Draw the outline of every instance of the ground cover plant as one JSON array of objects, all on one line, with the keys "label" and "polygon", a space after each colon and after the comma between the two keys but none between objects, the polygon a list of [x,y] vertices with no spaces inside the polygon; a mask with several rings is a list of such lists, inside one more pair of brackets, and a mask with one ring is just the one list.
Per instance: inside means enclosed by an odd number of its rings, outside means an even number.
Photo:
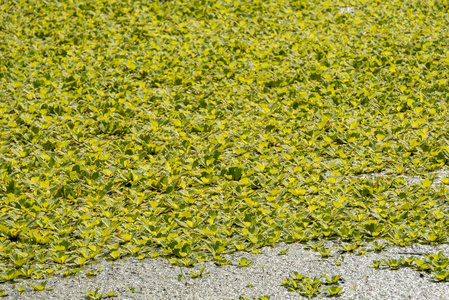
[{"label": "ground cover plant", "polygon": [[[229,264],[223,255],[239,250],[251,251],[283,241],[288,243],[340,239],[349,253],[361,245],[381,238],[397,245],[447,243],[448,235],[447,177],[434,186],[432,172],[446,167],[449,159],[448,134],[449,15],[447,1],[296,1],[292,0],[250,1],[124,1],[52,1],[4,0],[0,7],[0,281],[12,281],[18,278],[42,279],[53,274],[71,275],[101,257],[112,260],[128,256],[140,258],[166,256],[181,266],[190,266],[197,261],[214,260],[220,265]],[[411,183],[399,175],[422,176],[424,181]],[[379,172],[383,174],[372,178],[360,175]]]},{"label": "ground cover plant", "polygon": [[423,257],[410,257],[407,259],[402,256],[397,259],[383,259],[380,261],[373,261],[373,267],[379,269],[384,269],[397,270],[401,268],[411,268],[415,270],[432,274],[432,280],[439,282],[449,281],[449,258],[441,252],[437,254],[423,254]]},{"label": "ground cover plant", "polygon": [[337,275],[329,277],[324,274],[320,277],[309,278],[304,275],[294,271],[292,275],[285,279],[285,280],[282,284],[283,286],[292,291],[297,291],[301,295],[308,298],[312,298],[320,296],[335,297],[341,295],[343,288],[337,285],[342,282],[341,275]]}]

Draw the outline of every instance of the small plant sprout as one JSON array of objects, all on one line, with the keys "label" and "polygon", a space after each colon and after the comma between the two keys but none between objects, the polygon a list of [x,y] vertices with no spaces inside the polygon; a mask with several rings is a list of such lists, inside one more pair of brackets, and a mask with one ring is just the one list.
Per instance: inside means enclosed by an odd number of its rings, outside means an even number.
[{"label": "small plant sprout", "polygon": [[311,298],[316,297],[319,293],[320,290],[319,287],[316,287],[312,285],[309,285],[305,284],[304,286],[301,294],[305,295],[309,298]]},{"label": "small plant sprout", "polygon": [[449,271],[444,270],[443,272],[443,270],[441,271],[432,272],[432,274],[435,278],[434,279],[435,281],[440,282],[447,281],[449,278]]},{"label": "small plant sprout", "polygon": [[427,261],[419,259],[415,259],[416,268],[421,271],[427,271],[431,269],[431,267],[428,263]]},{"label": "small plant sprout", "polygon": [[[199,272],[189,272],[189,273],[191,277],[191,278],[195,279],[201,277],[202,277],[204,271],[206,267],[204,267],[200,269]],[[205,274],[207,274],[206,272]]]},{"label": "small plant sprout", "polygon": [[254,285],[249,283],[247,283],[247,287],[251,287],[250,288],[254,287]]},{"label": "small plant sprout", "polygon": [[29,283],[28,284],[29,286],[33,288],[34,291],[42,291],[44,290],[47,283],[47,281],[42,282],[44,283],[34,285]]},{"label": "small plant sprout", "polygon": [[98,300],[104,298],[111,298],[115,297],[115,296],[114,292],[110,292],[106,294],[102,294],[98,292],[100,290],[98,289],[94,290],[96,291],[89,291],[85,292],[86,295],[88,300]]},{"label": "small plant sprout", "polygon": [[86,271],[86,276],[91,277],[96,276],[103,270],[101,269],[96,269],[98,270],[91,269]]},{"label": "small plant sprout", "polygon": [[185,286],[187,286],[188,283],[187,278],[185,275],[185,274],[181,267],[180,266],[181,274],[178,275],[178,281],[181,281],[183,278],[185,282]]},{"label": "small plant sprout", "polygon": [[290,248],[285,248],[287,249],[281,250],[279,251],[278,255],[286,255],[288,253],[289,249]]},{"label": "small plant sprout", "polygon": [[404,259],[402,265],[404,267],[412,267],[413,263],[415,262],[415,258],[413,257],[409,257],[408,259]]},{"label": "small plant sprout", "polygon": [[81,270],[78,268],[70,269],[68,268],[64,270],[61,274],[64,278],[65,277],[75,274]]},{"label": "small plant sprout", "polygon": [[344,256],[339,256],[339,259],[335,259],[334,262],[335,265],[337,266],[341,266],[341,265],[344,260]]},{"label": "small plant sprout", "polygon": [[317,250],[323,247],[323,242],[313,243],[314,242],[309,242],[308,245],[308,247],[306,247],[315,251],[319,251]]},{"label": "small plant sprout", "polygon": [[329,284],[330,285],[338,283],[339,279],[340,281],[341,275],[336,275],[329,278],[329,276],[328,278],[325,274],[321,275],[326,279],[326,284]]},{"label": "small plant sprout", "polygon": [[337,286],[330,286],[326,288],[329,293],[329,296],[333,297],[336,296],[340,295],[343,289],[343,287]]},{"label": "small plant sprout", "polygon": [[322,258],[327,258],[329,257],[332,250],[333,249],[329,249],[324,247],[320,247],[318,250],[318,251]]},{"label": "small plant sprout", "polygon": [[362,248],[362,249],[357,250],[357,255],[362,255],[366,254],[367,250],[366,248]]},{"label": "small plant sprout", "polygon": [[305,275],[301,274],[297,273],[299,272],[294,271],[293,274],[292,278],[297,281],[302,281],[305,277]]},{"label": "small plant sprout", "polygon": [[404,259],[405,258],[401,257],[398,259],[394,259],[392,258],[387,260],[383,259],[382,261],[392,270],[396,270],[399,269],[404,261]]},{"label": "small plant sprout", "polygon": [[238,266],[241,267],[245,267],[249,266],[252,262],[252,261],[247,259],[246,257],[242,257],[238,262]]},{"label": "small plant sprout", "polygon": [[5,293],[5,289],[0,289],[0,297],[5,297],[8,295],[6,294]]},{"label": "small plant sprout", "polygon": [[311,278],[304,278],[302,284],[303,282],[302,290],[302,294],[305,295],[310,298],[317,296],[319,294],[322,283],[318,277],[314,277],[313,279]]},{"label": "small plant sprout", "polygon": [[231,263],[231,261],[226,259],[227,258],[223,258],[221,257],[217,259],[214,259],[214,264],[219,267],[224,267],[222,266],[230,265]]},{"label": "small plant sprout", "polygon": [[270,297],[272,296],[261,296],[256,298],[252,298],[252,299],[244,297],[245,296],[241,296],[237,299],[240,300],[270,300]]},{"label": "small plant sprout", "polygon": [[98,300],[102,298],[103,294],[99,293],[98,294],[99,289],[94,290],[96,291],[86,291],[85,293],[87,297],[88,300]]},{"label": "small plant sprout", "polygon": [[[341,281],[341,275],[337,275],[330,277],[322,275],[326,282],[324,282],[318,277],[310,278],[298,273],[299,272],[293,272],[291,276],[286,279],[282,284],[284,286],[292,291],[298,291],[300,295],[311,298],[321,295],[336,296],[341,290],[341,289],[337,291],[334,287],[330,286],[337,284]],[[324,288],[325,286],[329,286],[330,290],[329,289],[327,294]]]},{"label": "small plant sprout", "polygon": [[195,261],[188,259],[176,259],[172,260],[172,262],[175,266],[176,265],[187,267],[192,267],[194,265]]},{"label": "small plant sprout", "polygon": [[378,269],[380,266],[381,262],[378,260],[374,260],[372,263],[372,267]]},{"label": "small plant sprout", "polygon": [[348,245],[349,244],[342,244],[341,247],[341,251],[344,252],[353,252],[358,249],[358,248],[364,244],[364,243],[360,241],[357,241],[353,243]]},{"label": "small plant sprout", "polygon": [[377,241],[373,241],[371,245],[373,246],[375,252],[381,252],[386,246],[386,244],[384,243],[380,243]]}]

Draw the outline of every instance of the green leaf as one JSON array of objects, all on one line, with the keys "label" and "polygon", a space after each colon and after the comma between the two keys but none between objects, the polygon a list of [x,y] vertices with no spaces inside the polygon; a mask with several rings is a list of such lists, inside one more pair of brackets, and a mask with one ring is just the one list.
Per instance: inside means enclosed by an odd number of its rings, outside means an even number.
[{"label": "green leaf", "polygon": [[334,286],[329,286],[331,287],[327,287],[328,293],[329,291],[330,296],[334,296],[338,295],[342,292],[343,288],[344,287]]},{"label": "green leaf", "polygon": [[28,283],[29,286],[33,288],[34,291],[43,291],[45,289],[47,282],[48,281],[45,281],[41,284],[35,285]]},{"label": "green leaf", "polygon": [[252,262],[252,261],[247,259],[246,257],[242,257],[238,262],[239,266],[241,267],[245,267],[251,264]]}]

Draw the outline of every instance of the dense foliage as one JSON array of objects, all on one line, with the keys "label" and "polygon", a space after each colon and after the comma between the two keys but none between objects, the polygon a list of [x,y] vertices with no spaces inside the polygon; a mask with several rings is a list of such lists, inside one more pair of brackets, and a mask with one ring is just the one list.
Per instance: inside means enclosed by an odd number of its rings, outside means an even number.
[{"label": "dense foliage", "polygon": [[[303,242],[316,239],[335,239],[352,244],[382,238],[398,245],[448,242],[448,190],[443,184],[433,185],[432,171],[442,170],[449,160],[448,133],[449,15],[447,1],[328,1],[260,0],[248,1],[202,0],[190,1],[84,0],[5,0],[0,3],[0,279],[7,281],[19,276],[37,278],[60,272],[67,275],[98,256],[114,260],[129,255],[142,258],[165,255],[187,265],[199,260],[213,259],[224,265],[223,254],[239,250],[252,250],[279,242]],[[417,185],[398,175],[421,175],[424,180]],[[382,174],[374,177],[360,176],[369,173]]]}]

